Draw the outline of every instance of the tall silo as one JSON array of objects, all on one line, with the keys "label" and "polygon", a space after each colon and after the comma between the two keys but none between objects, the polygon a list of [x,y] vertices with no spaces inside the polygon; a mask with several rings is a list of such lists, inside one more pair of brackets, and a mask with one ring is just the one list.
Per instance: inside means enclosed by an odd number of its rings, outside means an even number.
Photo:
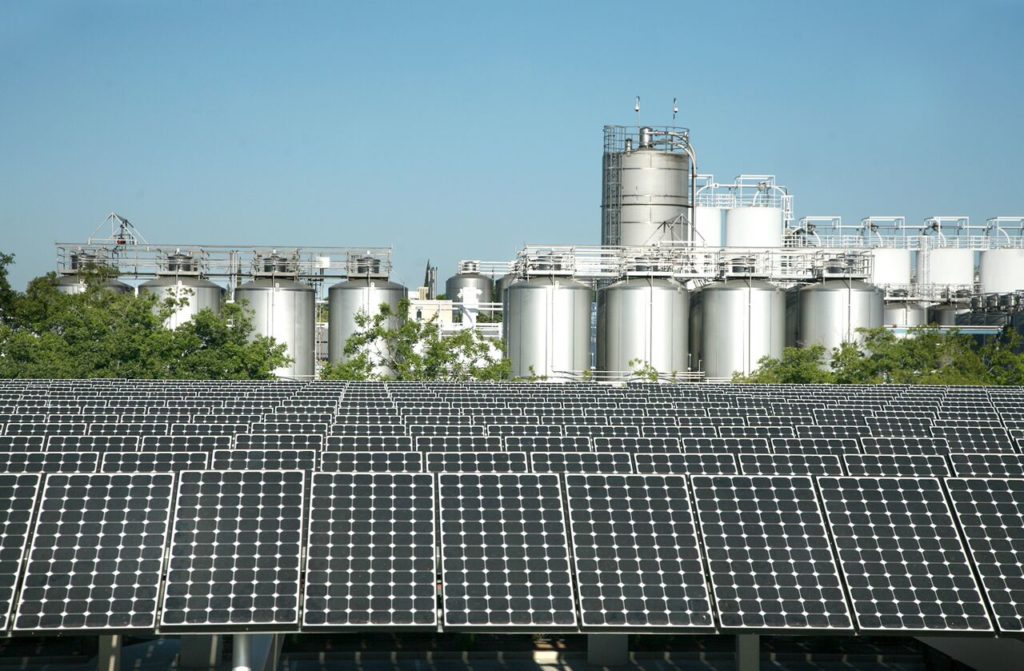
[{"label": "tall silo", "polygon": [[883,309],[883,325],[887,327],[904,328],[910,328],[924,326],[928,323],[928,312],[927,305],[917,301],[896,299],[885,301]]},{"label": "tall silo", "polygon": [[774,248],[781,247],[783,242],[784,216],[782,208],[772,205],[738,205],[725,211],[723,233],[725,245],[731,247]]},{"label": "tall silo", "polygon": [[1001,293],[1011,293],[1024,290],[1024,249],[1008,248],[983,250],[980,255],[979,271],[980,289],[982,294]]},{"label": "tall silo", "polygon": [[604,126],[602,205],[602,244],[614,246],[640,246],[690,240],[689,215],[691,184],[691,161],[688,129],[667,128]]},{"label": "tall silo", "polygon": [[564,380],[589,369],[591,365],[591,308],[593,301],[593,291],[586,285],[565,277],[536,277],[512,283],[508,288],[504,330],[505,334],[507,355],[511,363],[513,377],[522,378],[537,376],[553,381]]},{"label": "tall silo", "polygon": [[698,205],[694,211],[694,244],[698,246],[711,247],[721,247],[724,243],[724,221],[726,208]]},{"label": "tall silo", "polygon": [[[71,253],[70,266],[56,281],[56,288],[59,293],[72,295],[84,293],[88,287],[86,278],[89,272],[114,268],[106,259],[87,252]],[[109,279],[102,282],[102,287],[114,293],[121,294],[134,293],[134,287],[117,279]]]},{"label": "tall silo", "polygon": [[[392,316],[385,321],[384,326],[389,329],[397,329],[407,316],[400,313],[400,303],[408,297],[408,290],[402,285],[388,281],[385,276],[353,278],[334,285],[328,291],[329,318],[328,359],[331,363],[340,363],[347,360],[344,351],[349,338],[359,330],[357,318],[360,314],[372,318],[380,314],[382,306],[388,305]],[[378,361],[377,373],[386,375],[392,370]],[[387,353],[382,351],[375,354],[381,359],[387,358]]]},{"label": "tall silo", "polygon": [[311,286],[297,280],[298,270],[296,260],[275,256],[269,256],[257,260],[257,266],[254,279],[238,287],[234,294],[235,301],[244,305],[252,318],[254,334],[272,337],[277,343],[286,345],[286,355],[293,361],[275,370],[274,374],[279,377],[292,378],[311,378],[315,371],[315,291]]},{"label": "tall silo", "polygon": [[845,342],[862,342],[862,337],[858,330],[882,327],[884,293],[875,287],[860,280],[852,279],[830,279],[804,286],[800,291],[798,339],[803,347],[822,345],[828,354]]},{"label": "tall silo", "polygon": [[171,254],[164,259],[163,266],[157,277],[142,284],[139,288],[140,293],[148,293],[156,295],[161,302],[168,298],[174,298],[178,303],[172,314],[165,320],[165,327],[173,329],[189,321],[202,310],[207,309],[219,314],[222,305],[225,289],[201,276],[199,264],[193,257],[181,254]]},{"label": "tall silo", "polygon": [[597,296],[597,368],[607,373],[626,375],[638,365],[648,365],[663,374],[682,373],[688,369],[688,341],[689,297],[685,287],[671,279],[651,276],[627,278],[601,289]]},{"label": "tall silo", "polygon": [[702,320],[700,351],[703,369],[708,378],[731,378],[735,373],[748,374],[756,369],[760,360],[766,356],[777,358],[782,355],[785,344],[786,297],[782,289],[763,280],[743,278],[709,283],[697,293],[701,304]]}]

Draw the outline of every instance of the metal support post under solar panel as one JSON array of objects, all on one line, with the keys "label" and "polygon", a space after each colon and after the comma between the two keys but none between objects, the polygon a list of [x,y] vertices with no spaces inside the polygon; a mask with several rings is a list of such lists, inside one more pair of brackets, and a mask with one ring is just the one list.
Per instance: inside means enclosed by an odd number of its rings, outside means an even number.
[{"label": "metal support post under solar panel", "polygon": [[222,636],[216,635],[181,635],[178,662],[178,668],[182,671],[205,671],[216,668],[220,665],[222,645]]},{"label": "metal support post under solar panel", "polygon": [[612,666],[628,664],[629,657],[628,634],[587,634],[587,663],[594,666]]},{"label": "metal support post under solar panel", "polygon": [[735,667],[736,671],[758,671],[760,667],[760,658],[759,635],[755,634],[742,634],[736,636],[736,662]]},{"label": "metal support post under solar panel", "polygon": [[233,671],[252,671],[252,642],[249,634],[241,633],[233,634],[233,646],[232,667]]},{"label": "metal support post under solar panel", "polygon": [[99,637],[98,664],[98,671],[120,671],[122,640],[122,635],[105,635]]}]

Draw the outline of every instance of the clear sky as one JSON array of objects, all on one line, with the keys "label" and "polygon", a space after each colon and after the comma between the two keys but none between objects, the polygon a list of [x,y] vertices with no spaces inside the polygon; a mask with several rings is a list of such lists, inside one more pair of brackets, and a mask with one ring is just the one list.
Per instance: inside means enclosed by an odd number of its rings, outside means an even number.
[{"label": "clear sky", "polygon": [[599,244],[601,131],[603,124],[634,124],[633,98],[641,95],[643,123],[670,124],[672,97],[679,97],[679,125],[690,127],[702,170],[723,180],[741,173],[771,173],[795,195],[797,216],[837,214],[852,222],[870,214],[904,214],[913,224],[932,214],[969,215],[978,224],[989,216],[1024,214],[1024,2],[1017,0],[674,2],[411,2],[407,3],[186,1],[63,2],[10,0],[0,3],[0,249],[16,253],[15,284],[54,268],[54,241],[84,240],[111,210],[130,218],[152,243],[394,246],[397,281],[418,286],[427,258],[437,264],[442,284],[460,259],[506,260],[525,244]]}]

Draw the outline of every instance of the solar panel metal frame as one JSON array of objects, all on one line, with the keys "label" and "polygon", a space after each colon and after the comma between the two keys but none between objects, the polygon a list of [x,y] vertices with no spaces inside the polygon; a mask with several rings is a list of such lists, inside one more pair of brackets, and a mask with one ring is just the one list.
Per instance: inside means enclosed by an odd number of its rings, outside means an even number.
[{"label": "solar panel metal frame", "polygon": [[[600,474],[572,475],[565,475],[565,498],[578,600],[578,615],[581,629],[599,631],[639,628],[647,630],[678,629],[712,630],[715,626],[711,594],[697,530],[698,525],[685,477],[672,475]],[[628,497],[629,489],[640,487],[648,496]],[[675,496],[684,510],[669,504],[669,496]],[[664,606],[660,611],[647,611],[653,602]],[[620,488],[626,496],[608,495]],[[635,578],[627,583],[623,575]],[[677,606],[683,603],[688,604],[684,610]],[[654,613],[660,621],[651,622]]]},{"label": "solar panel metal frame", "polygon": [[[437,546],[438,538],[436,484],[434,476],[426,473],[352,472],[313,473],[311,481],[308,529],[304,566],[302,626],[305,631],[322,631],[384,628],[389,631],[437,630]],[[429,504],[426,515],[407,498],[391,509],[398,513],[383,521],[375,515],[381,508],[371,502],[367,519],[353,503],[364,497],[356,493],[359,486],[372,488],[389,479],[393,488],[406,479],[413,488],[426,486],[429,494],[419,502]],[[328,607],[329,599],[325,594],[323,610],[310,610],[311,590],[321,588],[349,590],[348,599],[365,598],[366,606],[349,611],[369,614],[366,622],[346,623],[310,623],[310,612],[338,613],[340,609]],[[406,584],[425,593],[410,596],[411,604],[420,603],[418,610],[411,605],[376,610],[372,612],[411,613],[413,622],[394,623],[394,615],[388,622],[374,622],[369,607],[374,601],[371,591],[382,586],[399,593]],[[386,525],[390,528],[410,526],[407,536],[414,538],[417,534],[415,525],[429,523],[429,541],[412,544],[391,534],[389,543],[357,543],[351,539],[357,536],[388,536],[376,528]],[[396,582],[395,570],[381,569],[377,566],[387,559],[389,568],[396,564],[394,554],[409,549],[410,565],[403,573],[420,574],[421,584]],[[333,558],[343,564],[366,564],[361,570],[342,571],[340,576],[331,577],[329,566]],[[325,497],[324,489],[345,488],[347,483],[350,495],[329,496],[332,502],[329,506],[317,505],[318,497]],[[352,505],[351,515],[333,518],[334,500]],[[324,521],[317,518],[326,510],[330,517],[324,530],[318,528]],[[346,561],[334,552],[348,546],[350,554]],[[315,578],[322,573],[327,575],[324,586],[316,583]],[[391,578],[390,583],[374,577],[383,571],[386,575],[380,578]],[[350,538],[348,543],[339,542],[338,536]],[[323,543],[316,542],[322,535],[329,539]],[[403,511],[410,513],[407,519],[401,519]],[[357,529],[360,525],[368,527],[361,532]],[[390,556],[380,557],[390,549]],[[322,557],[321,552],[331,553]]]},{"label": "solar panel metal frame", "polygon": [[[169,536],[175,489],[175,475],[170,473],[109,474],[105,473],[55,473],[47,476],[42,488],[39,506],[32,532],[32,543],[24,565],[24,579],[13,624],[14,632],[120,632],[153,630],[156,624],[164,565],[164,553]],[[131,514],[131,488],[136,487],[147,492],[143,510],[146,519],[140,520]],[[118,611],[111,610],[113,602],[131,602],[132,610],[127,613],[128,621],[110,621]],[[166,505],[160,516],[151,505],[154,488],[166,489]],[[106,491],[100,511],[88,504],[93,487]],[[102,538],[112,536],[110,525],[121,525],[117,546],[102,542]],[[133,574],[117,565],[136,565],[133,582],[118,582],[117,576]],[[45,593],[51,590],[56,592],[49,601],[62,610],[58,613],[47,612]],[[65,509],[64,504],[78,500],[65,495],[85,489],[77,506]],[[84,602],[85,608],[80,612],[68,614],[69,602]],[[88,596],[69,598],[87,588],[75,578],[89,579]],[[141,552],[136,553],[136,546],[124,539],[140,535]],[[112,497],[124,499],[123,503],[108,510]],[[142,604],[151,603],[150,607],[135,611],[141,593]],[[105,625],[90,621],[96,614],[104,619]],[[43,621],[56,615],[60,622],[49,624]],[[130,587],[133,593],[127,598],[120,592]],[[81,570],[74,570],[77,564],[83,564]],[[108,484],[93,485],[93,480]],[[96,601],[100,603],[99,610],[93,607]],[[99,511],[102,521],[94,519]],[[116,550],[117,557],[111,557],[110,552]],[[52,508],[54,498],[59,508]],[[77,534],[67,527],[79,529]],[[141,584],[139,576],[147,576]]]}]

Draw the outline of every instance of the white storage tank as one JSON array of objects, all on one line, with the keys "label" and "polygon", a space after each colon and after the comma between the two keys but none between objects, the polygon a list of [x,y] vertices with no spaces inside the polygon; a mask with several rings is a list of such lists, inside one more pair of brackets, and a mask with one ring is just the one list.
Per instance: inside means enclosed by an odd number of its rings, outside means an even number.
[{"label": "white storage tank", "polygon": [[[75,274],[61,276],[56,282],[56,288],[59,293],[72,295],[84,293],[87,289],[87,284],[85,280],[82,276]],[[130,285],[115,279],[111,279],[106,281],[102,284],[103,288],[114,293],[123,294],[134,293],[134,288]]]},{"label": "white storage tank", "polygon": [[[219,313],[225,292],[224,288],[208,280],[198,277],[165,275],[157,277],[142,284],[139,288],[140,293],[148,293],[156,295],[160,303],[169,297],[181,302],[165,321],[165,326],[171,330],[190,321],[202,310],[210,310],[215,313]],[[159,303],[155,309],[160,309]]]},{"label": "white storage tank", "polygon": [[651,277],[634,277],[617,282],[600,290],[597,299],[597,369],[607,372],[628,374],[636,365],[633,361],[643,362],[663,374],[681,373],[687,370],[688,358],[688,336],[689,294],[682,285],[670,279]]},{"label": "white storage tank", "polygon": [[968,314],[971,312],[970,308],[963,304],[959,303],[943,303],[934,305],[928,308],[928,323],[943,326],[953,326],[957,325],[957,318],[961,315]]},{"label": "white storage tank", "polygon": [[695,207],[694,244],[698,246],[711,247],[723,247],[723,236],[724,208],[704,206]]},{"label": "white storage tank", "polygon": [[860,280],[832,279],[808,285],[800,290],[798,339],[803,347],[822,345],[828,354],[845,342],[862,342],[863,338],[858,329],[880,328],[883,324],[884,296],[882,291]]},{"label": "white storage tank", "polygon": [[[379,314],[383,305],[388,305],[393,316],[385,322],[385,328],[394,329],[399,327],[406,316],[399,313],[399,306],[402,300],[407,298],[408,290],[402,285],[391,282],[383,278],[360,278],[348,280],[334,285],[328,290],[329,322],[328,347],[328,359],[330,363],[337,364],[345,361],[344,349],[349,338],[358,331],[357,316],[362,314],[372,318]],[[387,370],[382,367],[375,372],[386,375]]]},{"label": "white storage tank", "polygon": [[996,293],[1011,293],[1024,290],[1024,250],[1007,248],[981,251],[979,272],[981,293],[985,294]]},{"label": "white storage tank", "polygon": [[739,206],[725,210],[724,229],[724,245],[731,247],[782,247],[784,219],[782,209],[774,207],[748,206]]},{"label": "white storage tank", "polygon": [[921,252],[923,269],[919,282],[923,284],[953,286],[974,285],[975,269],[974,251],[970,249],[952,248],[940,248],[931,249]]},{"label": "white storage tank", "polygon": [[511,362],[512,376],[518,378],[543,377],[550,381],[564,380],[591,368],[591,311],[594,293],[588,286],[568,278],[537,277],[512,283],[508,288],[504,326],[507,355]]},{"label": "white storage tank", "polygon": [[876,286],[899,285],[910,285],[913,275],[912,251],[908,249],[876,248],[871,251],[873,259],[872,264],[871,283]]},{"label": "white storage tank", "polygon": [[927,317],[928,313],[926,305],[920,302],[895,300],[885,302],[883,310],[883,325],[887,327],[904,328],[909,328],[927,325],[928,321]]},{"label": "white storage tank", "polygon": [[274,371],[275,376],[290,378],[311,378],[314,374],[315,344],[315,292],[309,285],[289,279],[259,278],[242,285],[235,290],[235,301],[247,304],[253,320],[254,334],[272,337],[277,343],[286,345],[286,355],[294,361]]},{"label": "white storage tank", "polygon": [[701,367],[709,378],[731,378],[735,373],[748,374],[757,369],[759,361],[766,356],[781,358],[785,344],[785,326],[786,304],[785,292],[780,288],[765,281],[753,279],[732,279],[707,285],[697,293],[701,307],[701,342],[700,347]]}]

